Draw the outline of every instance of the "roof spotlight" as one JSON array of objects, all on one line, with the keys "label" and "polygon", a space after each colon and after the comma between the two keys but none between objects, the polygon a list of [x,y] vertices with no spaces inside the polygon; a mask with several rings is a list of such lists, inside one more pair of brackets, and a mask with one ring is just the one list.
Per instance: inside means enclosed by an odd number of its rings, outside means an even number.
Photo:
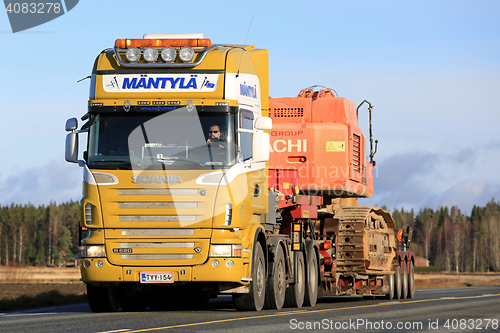
[{"label": "roof spotlight", "polygon": [[176,54],[176,50],[172,47],[166,47],[162,49],[161,54],[161,58],[162,58],[164,62],[169,63],[173,62],[175,60]]},{"label": "roof spotlight", "polygon": [[180,48],[179,55],[180,59],[184,62],[190,62],[193,60],[195,52],[194,51],[191,47],[187,46]]},{"label": "roof spotlight", "polygon": [[158,51],[156,48],[152,47],[148,47],[144,50],[144,54],[143,55],[145,60],[149,63],[153,63],[157,61],[158,57]]},{"label": "roof spotlight", "polygon": [[141,56],[141,51],[136,47],[130,47],[132,48],[128,48],[126,52],[126,56],[127,60],[131,63],[137,63],[139,60]]}]

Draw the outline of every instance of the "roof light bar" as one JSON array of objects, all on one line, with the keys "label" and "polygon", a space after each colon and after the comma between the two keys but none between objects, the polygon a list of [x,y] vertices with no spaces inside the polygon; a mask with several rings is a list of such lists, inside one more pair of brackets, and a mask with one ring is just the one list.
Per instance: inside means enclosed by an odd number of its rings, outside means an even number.
[{"label": "roof light bar", "polygon": [[199,38],[195,39],[187,38],[185,39],[117,39],[115,42],[115,47],[119,48],[136,47],[144,47],[142,48],[151,47],[182,47],[186,46],[195,47],[211,47],[211,40],[206,38]]}]

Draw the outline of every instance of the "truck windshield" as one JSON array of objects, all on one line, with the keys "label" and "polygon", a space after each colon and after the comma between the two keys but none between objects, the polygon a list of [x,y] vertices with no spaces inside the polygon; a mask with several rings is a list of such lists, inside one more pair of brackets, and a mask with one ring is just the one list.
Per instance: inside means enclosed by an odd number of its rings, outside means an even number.
[{"label": "truck windshield", "polygon": [[164,113],[124,112],[93,114],[96,118],[89,131],[88,152],[87,162],[90,168],[101,169],[132,169],[136,170],[189,169],[202,169],[227,168],[236,162],[235,124],[237,115],[214,110],[198,112],[197,107],[189,106]]}]

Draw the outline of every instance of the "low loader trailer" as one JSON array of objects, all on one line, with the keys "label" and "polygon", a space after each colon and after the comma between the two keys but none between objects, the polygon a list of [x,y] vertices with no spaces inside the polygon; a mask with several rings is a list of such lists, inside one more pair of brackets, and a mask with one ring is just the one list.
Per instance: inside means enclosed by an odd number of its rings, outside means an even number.
[{"label": "low loader trailer", "polygon": [[[81,276],[87,287],[89,304],[93,312],[142,311],[146,309],[189,308],[206,306],[211,297],[231,294],[237,310],[259,310],[267,308],[314,306],[319,298],[329,295],[358,295],[367,297],[406,298],[414,295],[414,253],[407,251],[411,237],[410,228],[398,231],[389,212],[378,207],[357,206],[358,199],[373,195],[374,148],[371,132],[371,104],[365,101],[358,107],[330,89],[305,88],[295,98],[269,98],[268,52],[253,46],[214,43],[200,34],[146,34],[143,38],[116,40],[113,47],[104,50],[97,56],[91,74],[88,108],[80,128],[76,118],[67,119],[65,159],[83,168],[80,233]],[[368,103],[370,116],[370,155],[365,151],[366,141],[358,125],[358,112],[363,103]],[[80,133],[86,133],[86,148],[81,157],[77,151]]]}]

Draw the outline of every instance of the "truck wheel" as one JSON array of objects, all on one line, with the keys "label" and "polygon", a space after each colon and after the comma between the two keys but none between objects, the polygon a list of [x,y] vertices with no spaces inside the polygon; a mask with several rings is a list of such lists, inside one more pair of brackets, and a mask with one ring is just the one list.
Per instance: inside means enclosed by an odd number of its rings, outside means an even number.
[{"label": "truck wheel", "polygon": [[286,284],[286,277],[285,260],[283,251],[282,247],[278,244],[276,250],[272,274],[271,278],[267,281],[266,290],[265,304],[265,308],[277,309],[281,309],[283,306],[285,298]]},{"label": "truck wheel", "polygon": [[406,299],[408,294],[408,278],[407,265],[406,261],[403,261],[402,283],[402,299]]},{"label": "truck wheel", "polygon": [[288,286],[286,290],[285,299],[285,307],[302,307],[304,301],[305,287],[305,275],[304,258],[302,252],[295,252],[295,260],[296,266],[295,275],[295,283]]},{"label": "truck wheel", "polygon": [[415,285],[414,274],[414,266],[413,262],[410,261],[408,280],[408,298],[414,298]]},{"label": "truck wheel", "polygon": [[237,310],[244,311],[260,311],[264,304],[265,298],[266,276],[266,268],[265,259],[261,244],[257,242],[255,245],[255,249],[252,268],[252,280],[249,287],[249,293],[243,294],[233,294],[233,302]]},{"label": "truck wheel", "polygon": [[394,274],[387,276],[387,282],[389,287],[389,291],[385,296],[384,298],[390,300],[392,300],[394,297]]},{"label": "truck wheel", "polygon": [[399,259],[398,258],[398,263],[395,269],[396,271],[394,277],[395,286],[394,287],[394,299],[401,299],[402,287],[402,283],[401,268]]},{"label": "truck wheel", "polygon": [[119,310],[120,306],[116,293],[115,287],[97,287],[87,284],[87,293],[89,305],[93,313],[94,312],[115,312]]},{"label": "truck wheel", "polygon": [[313,306],[316,304],[318,296],[318,265],[317,258],[313,247],[308,254],[308,264],[307,268],[308,276],[306,283],[304,303],[305,306]]}]

